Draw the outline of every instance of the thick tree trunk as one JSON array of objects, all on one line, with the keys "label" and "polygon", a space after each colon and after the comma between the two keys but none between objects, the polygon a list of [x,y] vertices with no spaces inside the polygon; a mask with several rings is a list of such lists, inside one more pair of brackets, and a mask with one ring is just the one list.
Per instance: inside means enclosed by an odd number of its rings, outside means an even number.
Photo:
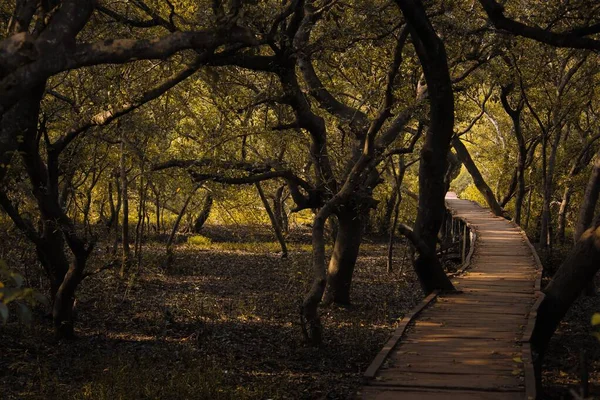
[{"label": "thick tree trunk", "polygon": [[69,261],[65,253],[64,240],[58,226],[47,220],[40,242],[36,243],[36,249],[37,257],[50,281],[50,292],[51,300],[53,303],[60,286],[69,268]]},{"label": "thick tree trunk", "polygon": [[73,313],[76,290],[80,283],[83,277],[83,273],[88,255],[86,254],[75,255],[74,264],[70,267],[63,281],[58,290],[54,300],[52,313],[55,333],[58,338],[71,339],[74,337],[74,322]]},{"label": "thick tree trunk", "polygon": [[324,299],[324,303],[333,303],[345,305],[350,304],[350,292],[354,268],[356,263],[362,238],[363,226],[365,217],[361,215],[351,208],[343,212],[337,213],[338,221],[338,231],[328,269],[327,282],[327,286]]},{"label": "thick tree trunk", "polygon": [[465,166],[471,176],[476,187],[484,197],[490,209],[495,216],[503,216],[503,211],[500,205],[499,205],[493,192],[484,179],[475,163],[471,157],[466,147],[458,137],[454,137],[452,141],[453,146],[459,159]]},{"label": "thick tree trunk", "polygon": [[277,239],[280,245],[282,253],[281,258],[287,258],[288,254],[287,246],[282,231],[265,195],[261,185],[258,181],[255,185],[260,198],[266,211],[268,215],[273,229]]},{"label": "thick tree trunk", "polygon": [[304,335],[308,342],[314,345],[320,344],[322,340],[322,326],[318,312],[318,307],[326,288],[326,279],[327,275],[325,267],[325,244],[324,229],[327,218],[331,215],[329,206],[325,205],[317,214],[313,220],[312,237],[312,247],[313,282],[310,290],[304,299],[301,311],[302,327]]},{"label": "thick tree trunk", "polygon": [[567,258],[562,264],[545,290],[545,298],[539,308],[536,324],[533,333],[532,342],[535,351],[539,356],[538,362],[541,366],[541,360],[552,336],[562,319],[572,304],[580,295],[588,283],[593,279],[600,267],[600,216],[598,216],[592,226],[583,232],[576,245]]},{"label": "thick tree trunk", "polygon": [[[501,95],[501,102],[505,111],[511,118],[513,126],[513,131],[517,140],[518,146],[518,162],[517,167],[510,185],[509,193],[503,202],[503,207],[510,199],[510,194],[516,190],[515,211],[514,221],[517,225],[521,225],[523,203],[525,194],[525,169],[526,169],[528,153],[524,136],[521,127],[521,114],[525,103],[522,97],[514,110],[509,104],[508,95],[513,90],[513,84],[502,88]],[[532,148],[536,147],[532,144]]]},{"label": "thick tree trunk", "polygon": [[212,196],[209,192],[204,199],[202,208],[197,218],[195,219],[193,229],[194,233],[199,233],[206,222],[210,216],[210,213],[212,209],[213,201],[214,201]]},{"label": "thick tree trunk", "polygon": [[435,32],[420,1],[396,1],[410,26],[410,33],[425,76],[430,102],[430,125],[422,147],[419,171],[419,200],[418,211],[414,232],[423,245],[414,263],[414,268],[423,289],[426,294],[438,289],[443,290],[454,290],[453,285],[446,275],[436,255],[437,236],[443,221],[446,210],[445,205],[446,186],[444,181],[447,171],[447,158],[450,148],[451,139],[454,133],[454,98],[444,44]]}]

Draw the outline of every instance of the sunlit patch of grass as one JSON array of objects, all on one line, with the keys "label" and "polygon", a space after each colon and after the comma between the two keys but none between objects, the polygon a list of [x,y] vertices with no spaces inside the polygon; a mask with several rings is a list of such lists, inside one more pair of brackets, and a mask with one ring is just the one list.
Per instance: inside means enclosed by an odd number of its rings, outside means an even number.
[{"label": "sunlit patch of grass", "polygon": [[213,241],[209,238],[201,235],[194,235],[189,237],[188,236],[187,243],[190,245],[202,247],[210,247]]},{"label": "sunlit patch of grass", "polygon": [[[278,253],[282,251],[279,243],[274,241],[270,242],[213,242],[208,238],[201,236],[193,236],[188,239],[187,244],[195,249],[237,252],[254,253]],[[303,243],[289,243],[287,246],[289,251],[294,252],[312,252],[312,245]],[[326,245],[326,249],[327,251],[331,250],[331,245]]]}]

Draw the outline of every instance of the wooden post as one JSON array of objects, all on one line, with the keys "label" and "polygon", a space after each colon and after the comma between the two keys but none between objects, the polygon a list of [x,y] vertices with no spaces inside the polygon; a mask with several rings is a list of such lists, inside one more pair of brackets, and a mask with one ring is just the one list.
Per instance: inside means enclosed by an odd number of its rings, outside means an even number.
[{"label": "wooden post", "polygon": [[467,229],[468,231],[467,225],[468,224],[464,223],[462,239],[462,249],[461,254],[462,264],[466,263],[465,262],[466,257],[467,239]]}]

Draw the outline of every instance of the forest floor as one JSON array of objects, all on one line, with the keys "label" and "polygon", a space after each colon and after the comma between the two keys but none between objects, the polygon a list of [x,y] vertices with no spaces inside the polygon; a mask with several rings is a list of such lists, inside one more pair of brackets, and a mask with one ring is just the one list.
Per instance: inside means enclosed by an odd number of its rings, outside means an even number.
[{"label": "forest floor", "polygon": [[[164,271],[164,245],[156,242],[145,245],[141,268],[124,280],[119,277],[118,271],[108,270],[88,278],[82,284],[77,303],[77,340],[73,342],[56,342],[49,329],[50,321],[39,312],[29,328],[14,321],[0,327],[0,398],[5,399],[271,399],[345,399],[355,392],[361,382],[362,373],[388,338],[395,324],[422,296],[411,267],[398,271],[404,248],[398,244],[396,271],[390,274],[385,271],[386,247],[384,241],[367,240],[362,247],[353,284],[353,306],[346,308],[332,306],[321,310],[325,330],[323,346],[316,348],[305,345],[299,323],[299,305],[311,282],[309,230],[289,236],[291,251],[288,259],[281,259],[269,233],[237,227],[233,230],[208,227],[203,235],[212,239],[210,244],[201,236],[177,245],[171,267]],[[14,246],[2,252],[2,256],[15,270],[21,264],[29,285],[39,286],[34,252]],[[105,261],[108,247],[99,245],[92,270]]]},{"label": "forest floor", "polygon": [[[202,237],[186,237],[177,245],[171,266],[164,271],[164,240],[145,244],[141,268],[134,267],[128,278],[120,278],[117,270],[107,270],[86,279],[80,289],[77,306],[77,340],[73,342],[56,342],[50,330],[50,322],[43,309],[36,310],[33,324],[27,327],[14,320],[0,327],[0,399],[217,399],[347,399],[360,387],[362,373],[388,338],[398,320],[421,299],[421,292],[411,267],[407,265],[403,245],[396,245],[395,272],[388,274],[385,269],[386,247],[384,238],[367,238],[362,246],[353,284],[353,305],[349,308],[330,306],[321,310],[325,331],[324,344],[318,349],[304,344],[299,323],[299,305],[311,282],[309,229],[300,230],[288,237],[291,251],[288,259],[279,258],[277,245],[268,231],[255,227],[206,227]],[[591,316],[600,310],[600,296],[580,298],[570,311],[552,340],[544,367],[544,399],[572,399],[571,390],[578,390],[581,374],[581,351],[587,354],[591,398],[600,398],[600,341],[592,335]],[[0,243],[10,243],[10,247],[0,245],[1,258],[25,276],[28,286],[45,288],[46,282],[40,275],[32,248],[15,245],[15,238],[0,236]],[[109,245],[98,246],[90,271],[106,263]]]},{"label": "forest floor", "polygon": [[593,314],[600,311],[600,295],[592,297],[582,296],[577,300],[561,323],[550,344],[544,361],[543,372],[544,399],[561,400],[569,400],[574,399],[573,392],[581,397],[582,359],[582,353],[585,353],[589,386],[588,399],[600,399],[600,340],[593,335],[594,330],[591,325],[591,318]]},{"label": "forest floor", "polygon": [[[582,295],[573,305],[561,323],[550,343],[543,365],[543,375],[544,399],[553,400],[568,400],[580,398],[585,398],[581,394],[582,371],[587,371],[588,379],[588,399],[600,399],[600,339],[594,336],[595,331],[591,324],[593,314],[600,312],[600,294],[595,296],[588,296]],[[545,264],[557,269],[570,250],[569,245],[564,248],[558,247],[552,259],[546,260]],[[543,285],[549,284],[549,279],[544,279]],[[581,368],[584,364],[581,358],[585,358],[586,368]]]}]

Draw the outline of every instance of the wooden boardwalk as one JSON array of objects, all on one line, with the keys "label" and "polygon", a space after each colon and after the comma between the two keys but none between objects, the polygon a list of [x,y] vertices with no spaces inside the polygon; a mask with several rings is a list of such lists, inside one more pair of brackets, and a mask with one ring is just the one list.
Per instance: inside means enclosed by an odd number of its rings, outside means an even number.
[{"label": "wooden boardwalk", "polygon": [[392,399],[418,400],[441,399],[481,399],[500,400],[533,398],[535,389],[529,387],[533,379],[527,342],[527,331],[532,326],[530,312],[536,297],[536,280],[539,270],[538,259],[518,227],[503,218],[496,217],[473,202],[458,199],[450,193],[446,200],[449,208],[458,216],[466,220],[476,232],[477,237],[469,268],[460,276],[453,279],[455,286],[461,293],[428,297],[429,302],[410,324],[396,333],[397,338],[390,340],[364,376],[371,378],[361,390],[358,398],[383,400]]}]

